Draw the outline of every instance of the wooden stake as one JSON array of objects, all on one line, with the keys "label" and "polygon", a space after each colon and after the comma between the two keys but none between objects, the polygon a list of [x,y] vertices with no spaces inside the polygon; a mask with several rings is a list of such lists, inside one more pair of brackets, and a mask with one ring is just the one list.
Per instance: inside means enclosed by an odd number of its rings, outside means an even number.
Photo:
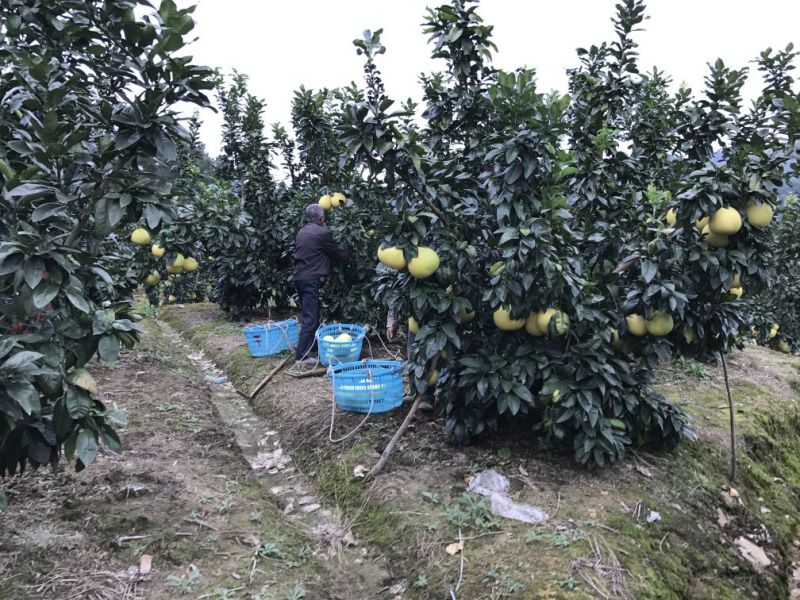
[{"label": "wooden stake", "polygon": [[365,478],[368,480],[374,478],[384,467],[398,440],[403,434],[412,420],[422,399],[422,395],[418,394],[408,413],[403,422],[386,447],[378,461],[367,474]]},{"label": "wooden stake", "polygon": [[[373,478],[382,470],[385,465],[397,442],[412,421],[422,399],[422,395],[418,394],[407,415],[402,423],[384,450],[379,460],[366,475],[365,479],[369,480]],[[440,355],[438,352],[433,360],[429,369],[427,379],[437,368]]]},{"label": "wooden stake", "polygon": [[302,372],[297,372],[287,371],[286,374],[294,378],[305,378],[324,375],[327,371],[327,368],[317,368]]},{"label": "wooden stake", "polygon": [[250,394],[249,398],[250,400],[254,399],[256,395],[260,392],[263,387],[266,386],[273,377],[293,358],[293,354],[289,354],[256,386]]},{"label": "wooden stake", "polygon": [[725,354],[721,352],[722,364],[730,416],[730,434],[731,460],[730,481],[734,482],[736,478],[736,454],[735,431],[735,415],[730,386],[728,376],[728,372],[726,363]]}]

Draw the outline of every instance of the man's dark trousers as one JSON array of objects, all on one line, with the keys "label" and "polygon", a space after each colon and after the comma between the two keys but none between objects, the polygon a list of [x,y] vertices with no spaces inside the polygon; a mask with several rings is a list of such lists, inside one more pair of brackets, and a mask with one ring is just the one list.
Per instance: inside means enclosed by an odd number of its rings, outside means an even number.
[{"label": "man's dark trousers", "polygon": [[295,285],[300,299],[301,313],[301,329],[299,334],[298,343],[296,350],[296,359],[300,360],[306,356],[314,346],[316,329],[319,327],[319,298],[321,282],[318,278],[311,280],[296,280]]}]

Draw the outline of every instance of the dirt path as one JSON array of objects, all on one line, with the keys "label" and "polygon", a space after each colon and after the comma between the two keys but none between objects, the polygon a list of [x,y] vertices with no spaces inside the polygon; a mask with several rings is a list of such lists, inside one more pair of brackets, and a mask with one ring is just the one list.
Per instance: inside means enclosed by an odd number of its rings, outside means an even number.
[{"label": "dirt path", "polygon": [[[106,401],[128,411],[131,420],[121,435],[126,451],[120,457],[105,452],[84,473],[39,471],[3,482],[10,504],[0,518],[0,599],[128,599],[149,598],[274,599],[279,600],[377,598],[391,586],[384,584],[380,561],[373,561],[365,549],[353,544],[345,528],[327,527],[337,516],[316,505],[314,498],[302,496],[301,476],[289,465],[266,467],[274,473],[258,475],[248,466],[231,432],[248,420],[251,433],[267,429],[244,414],[216,412],[214,403],[228,392],[204,380],[204,374],[186,357],[187,351],[168,333],[150,321],[144,343],[137,351],[124,353],[117,367],[93,367]],[[295,482],[286,486],[298,504],[288,512],[278,477]],[[141,556],[152,555],[152,572],[140,573]],[[263,435],[270,448],[253,448],[254,453],[277,448],[269,435]]]}]

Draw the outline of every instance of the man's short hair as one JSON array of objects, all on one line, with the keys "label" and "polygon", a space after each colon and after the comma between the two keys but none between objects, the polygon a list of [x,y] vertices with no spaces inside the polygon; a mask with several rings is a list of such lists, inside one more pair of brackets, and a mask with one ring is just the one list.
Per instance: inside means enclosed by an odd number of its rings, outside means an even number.
[{"label": "man's short hair", "polygon": [[311,204],[306,207],[305,212],[308,223],[321,223],[324,217],[324,209],[318,204]]}]

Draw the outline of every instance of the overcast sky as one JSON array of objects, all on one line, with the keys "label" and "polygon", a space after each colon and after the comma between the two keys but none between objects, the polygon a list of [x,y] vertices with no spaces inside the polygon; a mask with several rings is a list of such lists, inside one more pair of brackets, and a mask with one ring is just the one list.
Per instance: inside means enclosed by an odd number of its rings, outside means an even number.
[{"label": "overcast sky", "polygon": [[[196,62],[228,71],[235,69],[250,76],[251,92],[267,101],[265,120],[268,124],[279,121],[289,126],[291,96],[301,84],[309,88],[335,87],[362,80],[362,62],[351,43],[365,29],[384,29],[383,41],[388,51],[378,59],[388,94],[398,101],[410,97],[420,100],[419,73],[436,69],[420,26],[427,6],[436,6],[443,2],[420,0],[199,0],[195,16],[197,41],[191,46]],[[729,66],[744,67],[766,47],[783,48],[790,42],[800,43],[800,0],[649,0],[644,32],[637,34],[643,68],[655,65],[673,76],[675,86],[684,81],[697,91],[702,88],[707,63],[721,57]],[[509,70],[524,66],[536,68],[540,89],[566,91],[566,69],[577,65],[576,48],[613,39],[611,20],[616,0],[484,0],[477,9],[487,24],[494,25],[494,40],[499,50],[494,59],[495,66]],[[202,138],[213,156],[219,151],[221,119],[212,112],[203,112]],[[754,76],[745,91],[751,97],[758,88],[758,76]]]}]

